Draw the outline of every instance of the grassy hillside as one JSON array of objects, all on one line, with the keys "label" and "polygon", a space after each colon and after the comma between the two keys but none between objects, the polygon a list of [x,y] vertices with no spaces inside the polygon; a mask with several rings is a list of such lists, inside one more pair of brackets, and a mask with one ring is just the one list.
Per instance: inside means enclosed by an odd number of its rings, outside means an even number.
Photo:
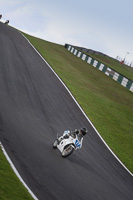
[{"label": "grassy hillside", "polygon": [[116,82],[106,75],[95,68],[94,68],[87,63],[78,58],[66,50],[63,46],[55,44],[33,37],[29,36],[25,34],[25,35],[31,42],[52,67],[65,83],[70,90],[78,101],[81,106],[84,110],[101,135],[105,140],[110,147],[120,159],[127,167],[131,171],[133,172],[133,109],[133,93]]}]

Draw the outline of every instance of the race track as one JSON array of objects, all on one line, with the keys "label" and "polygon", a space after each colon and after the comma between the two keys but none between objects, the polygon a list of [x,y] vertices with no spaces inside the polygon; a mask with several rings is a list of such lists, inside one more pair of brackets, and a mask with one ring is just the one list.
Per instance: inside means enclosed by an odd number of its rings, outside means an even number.
[{"label": "race track", "polygon": [[[23,179],[39,200],[126,200],[133,200],[133,177],[127,172],[106,147],[65,88],[48,66],[35,51],[21,34],[12,28],[4,24],[0,23],[0,139],[9,156]],[[68,158],[62,158],[60,152],[52,148],[52,144],[56,137],[57,132],[60,133],[67,129],[72,129],[79,128],[86,125],[90,133],[84,138],[83,147],[80,151],[77,151]]]}]

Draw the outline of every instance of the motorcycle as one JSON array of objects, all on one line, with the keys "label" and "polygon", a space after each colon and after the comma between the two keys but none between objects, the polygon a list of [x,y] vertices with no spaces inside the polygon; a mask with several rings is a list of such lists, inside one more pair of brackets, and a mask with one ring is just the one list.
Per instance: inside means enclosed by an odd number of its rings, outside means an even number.
[{"label": "motorcycle", "polygon": [[[59,148],[58,149],[61,153],[62,157],[67,157],[71,155],[74,151],[81,148],[82,147],[82,143],[79,140],[77,135],[75,136],[74,137],[71,133],[70,135],[70,131],[65,131],[63,135],[64,136],[58,136],[58,135],[57,133],[57,138],[53,144],[53,148],[55,149]],[[68,135],[69,132],[69,137]]]}]

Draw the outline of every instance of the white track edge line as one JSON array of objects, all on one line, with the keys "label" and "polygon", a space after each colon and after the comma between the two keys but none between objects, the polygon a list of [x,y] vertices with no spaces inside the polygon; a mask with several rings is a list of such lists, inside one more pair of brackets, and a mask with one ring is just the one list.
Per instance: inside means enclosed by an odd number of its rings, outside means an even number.
[{"label": "white track edge line", "polygon": [[60,81],[67,90],[75,102],[78,106],[79,108],[82,112],[91,125],[94,129],[98,135],[105,145],[113,155],[119,162],[129,173],[132,177],[133,175],[130,171],[122,162],[111,149],[104,140],[93,124],[83,110],[79,104],[70,91],[65,84],[53,69],[47,62],[44,58],[31,43],[20,31],[20,33],[28,42],[33,48],[37,53],[49,67]]},{"label": "white track edge line", "polygon": [[0,141],[0,146],[2,150],[2,151],[10,165],[16,175],[25,187],[33,198],[35,200],[39,200],[30,189],[24,181],[18,172],[11,160],[3,146],[1,142]]}]

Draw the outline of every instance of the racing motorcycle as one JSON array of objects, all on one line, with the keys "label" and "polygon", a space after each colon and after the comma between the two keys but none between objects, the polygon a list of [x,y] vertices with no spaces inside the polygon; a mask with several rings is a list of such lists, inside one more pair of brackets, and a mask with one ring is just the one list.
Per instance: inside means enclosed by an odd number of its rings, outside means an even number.
[{"label": "racing motorcycle", "polygon": [[[58,149],[61,153],[62,157],[66,157],[71,155],[74,151],[81,148],[82,147],[82,143],[83,142],[79,141],[77,134],[76,136],[72,136],[74,135],[70,134],[70,131],[65,131],[63,135],[64,136],[58,136],[58,135],[57,133],[57,138],[53,144],[53,148],[55,149],[59,148]],[[69,137],[68,135],[69,132]]]}]

